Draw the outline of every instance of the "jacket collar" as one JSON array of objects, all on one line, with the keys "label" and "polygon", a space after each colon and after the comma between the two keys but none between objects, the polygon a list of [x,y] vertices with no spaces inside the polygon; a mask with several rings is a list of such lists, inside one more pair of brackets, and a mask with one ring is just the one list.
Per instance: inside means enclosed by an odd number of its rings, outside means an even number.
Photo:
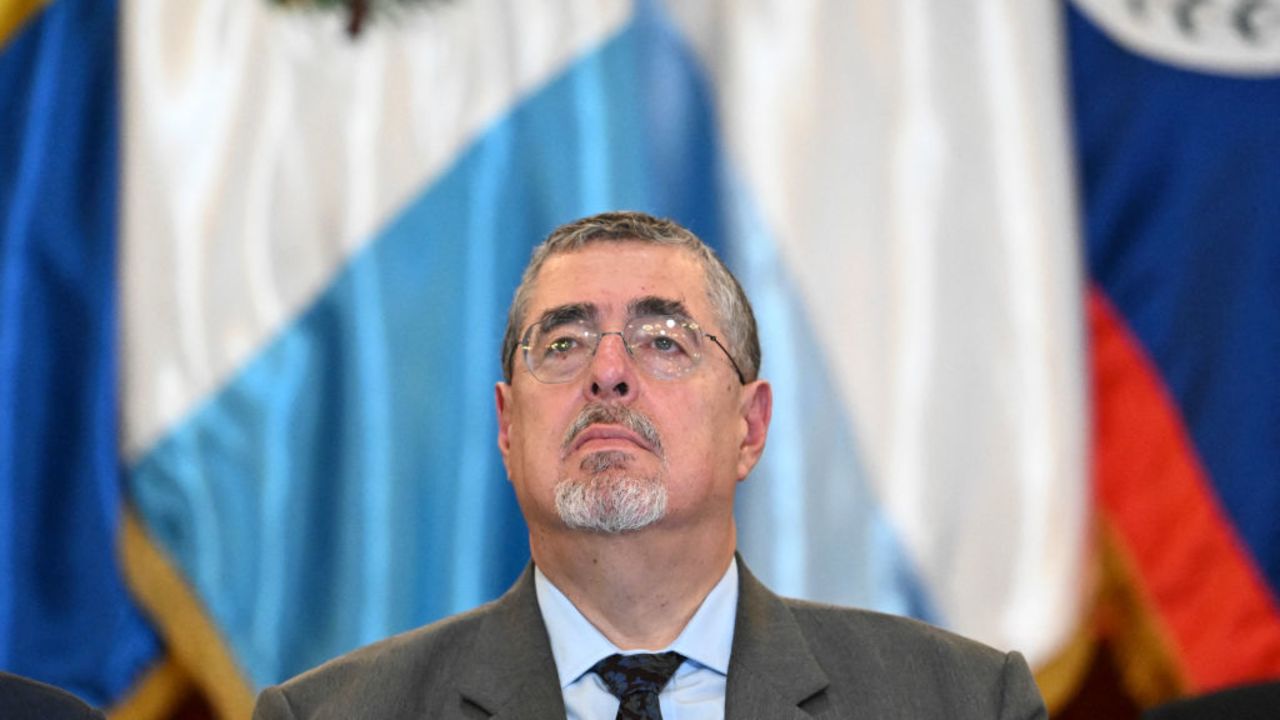
[{"label": "jacket collar", "polygon": [[486,615],[465,657],[459,663],[458,688],[464,699],[484,709],[496,719],[509,720],[562,717],[566,714],[549,641],[537,603],[533,577],[533,567],[530,563],[510,590],[495,602],[491,612]]},{"label": "jacket collar", "polygon": [[792,611],[748,571],[739,556],[740,586],[733,647],[727,679],[726,700],[726,717],[741,720],[752,718],[806,718],[811,717],[799,708],[800,704],[822,692],[830,685],[827,676],[813,656]]},{"label": "jacket collar", "polygon": [[[484,619],[466,656],[459,661],[458,687],[464,699],[491,713],[495,720],[518,720],[566,716],[550,644],[536,599],[532,563],[506,594],[499,598]],[[823,691],[829,684],[828,678],[814,658],[790,609],[751,574],[739,556],[739,595],[726,692],[726,719],[739,720],[809,717],[798,706]]]}]

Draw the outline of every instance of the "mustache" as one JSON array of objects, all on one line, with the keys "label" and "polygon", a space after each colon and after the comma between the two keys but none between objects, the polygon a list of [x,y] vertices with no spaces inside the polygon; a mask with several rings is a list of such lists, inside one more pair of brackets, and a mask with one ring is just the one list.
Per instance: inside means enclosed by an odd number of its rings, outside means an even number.
[{"label": "mustache", "polygon": [[567,454],[576,437],[592,425],[599,424],[610,424],[622,426],[639,436],[648,444],[659,458],[665,457],[660,436],[654,423],[643,413],[625,406],[594,403],[584,407],[567,429],[562,444],[562,454]]}]

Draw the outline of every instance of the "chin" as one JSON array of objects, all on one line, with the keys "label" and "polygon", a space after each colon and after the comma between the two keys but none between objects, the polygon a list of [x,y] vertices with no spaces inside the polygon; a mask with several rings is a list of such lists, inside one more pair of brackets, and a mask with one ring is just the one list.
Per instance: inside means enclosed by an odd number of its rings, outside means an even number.
[{"label": "chin", "polygon": [[626,472],[634,462],[635,458],[631,453],[620,450],[600,450],[585,454],[579,463],[579,468],[586,476],[593,477],[612,472]]},{"label": "chin", "polygon": [[629,472],[622,467],[581,476],[563,477],[555,486],[555,507],[562,521],[567,527],[611,534],[635,531],[650,526],[665,518],[668,499],[666,484],[661,476]]}]

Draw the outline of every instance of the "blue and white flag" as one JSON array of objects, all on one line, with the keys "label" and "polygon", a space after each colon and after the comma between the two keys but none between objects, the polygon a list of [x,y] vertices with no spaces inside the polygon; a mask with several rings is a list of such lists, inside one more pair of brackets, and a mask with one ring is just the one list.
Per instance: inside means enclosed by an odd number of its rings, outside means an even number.
[{"label": "blue and white flag", "polygon": [[[460,0],[373,3],[354,38],[343,6],[252,0],[122,0],[119,17],[118,296],[118,364],[124,571],[166,649],[153,652],[202,688],[225,717],[244,713],[253,692],[360,645],[467,608],[500,594],[528,560],[526,533],[496,449],[493,392],[506,307],[533,246],[559,223],[609,208],[637,209],[679,220],[715,247],[743,281],[757,314],[776,406],[768,450],[737,498],[745,561],[780,593],[916,615],[1001,647],[1022,649],[1039,669],[1060,667],[1085,618],[1088,501],[1082,265],[1073,193],[1061,7],[1022,0],[823,2]],[[78,177],[65,180],[83,197],[102,187]],[[54,0],[46,16],[79,2]]]}]

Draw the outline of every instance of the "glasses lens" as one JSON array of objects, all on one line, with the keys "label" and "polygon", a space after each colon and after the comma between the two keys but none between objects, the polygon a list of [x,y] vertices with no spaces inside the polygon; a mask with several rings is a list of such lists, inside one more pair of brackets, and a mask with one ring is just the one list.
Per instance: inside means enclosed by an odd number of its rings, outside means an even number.
[{"label": "glasses lens", "polygon": [[683,376],[696,367],[701,355],[701,333],[697,325],[689,321],[673,317],[645,317],[634,320],[628,324],[626,331],[627,344],[638,363],[644,370],[655,377],[667,379]]},{"label": "glasses lens", "polygon": [[589,360],[594,350],[594,332],[584,323],[575,321],[546,326],[535,325],[530,329],[525,351],[526,362],[530,371],[538,380],[548,383],[564,382],[574,377]]}]

